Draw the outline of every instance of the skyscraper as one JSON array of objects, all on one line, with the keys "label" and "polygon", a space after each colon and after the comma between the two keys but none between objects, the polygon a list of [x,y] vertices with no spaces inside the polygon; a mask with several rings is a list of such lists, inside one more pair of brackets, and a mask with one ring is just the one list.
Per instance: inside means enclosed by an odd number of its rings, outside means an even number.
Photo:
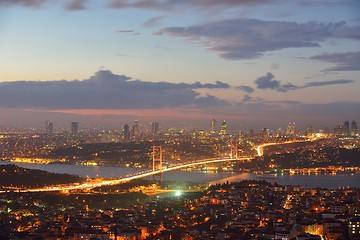
[{"label": "skyscraper", "polygon": [[334,128],[334,133],[337,137],[338,136],[344,135],[345,130],[344,132],[344,126],[342,125],[336,125]]},{"label": "skyscraper", "polygon": [[268,139],[270,137],[270,133],[271,133],[270,129],[267,128],[263,128],[262,131],[262,135],[263,139]]},{"label": "skyscraper", "polygon": [[123,128],[124,137],[124,141],[130,141],[130,129],[128,124],[125,124]]},{"label": "skyscraper", "polygon": [[73,135],[77,135],[79,130],[79,123],[77,122],[71,122],[71,134]]},{"label": "skyscraper", "polygon": [[351,134],[352,136],[356,136],[358,133],[358,127],[356,121],[352,121],[351,124]]},{"label": "skyscraper", "polygon": [[211,133],[215,133],[216,129],[216,119],[212,119],[211,126]]},{"label": "skyscraper", "polygon": [[48,134],[52,134],[53,132],[53,122],[49,121],[45,121],[46,133]]},{"label": "skyscraper", "polygon": [[312,126],[307,126],[306,129],[306,135],[308,136],[312,135]]},{"label": "skyscraper", "polygon": [[286,135],[289,136],[294,136],[296,133],[296,126],[295,122],[290,122],[287,127]]},{"label": "skyscraper", "polygon": [[159,123],[158,122],[154,122],[150,125],[152,125],[152,132],[153,134],[157,134],[159,131]]},{"label": "skyscraper", "polygon": [[325,134],[330,134],[331,133],[329,127],[325,127],[323,131]]},{"label": "skyscraper", "polygon": [[344,130],[343,135],[348,136],[350,135],[350,126],[349,121],[345,121],[344,124]]},{"label": "skyscraper", "polygon": [[225,120],[222,122],[221,129],[221,134],[226,134],[227,132],[227,124]]},{"label": "skyscraper", "polygon": [[140,135],[139,128],[139,124],[138,120],[135,120],[134,123],[132,130],[133,134],[133,138],[137,139]]},{"label": "skyscraper", "polygon": [[248,133],[248,137],[251,138],[255,137],[254,136],[254,130],[252,129],[250,129]]}]

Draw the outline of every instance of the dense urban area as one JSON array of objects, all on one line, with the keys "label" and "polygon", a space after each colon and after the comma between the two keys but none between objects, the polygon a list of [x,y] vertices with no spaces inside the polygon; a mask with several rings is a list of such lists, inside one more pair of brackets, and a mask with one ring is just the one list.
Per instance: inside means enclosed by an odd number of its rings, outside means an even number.
[{"label": "dense urban area", "polygon": [[[285,130],[265,128],[258,132],[251,129],[247,131],[229,132],[225,121],[218,127],[215,119],[211,121],[210,130],[186,130],[172,129],[162,130],[157,122],[152,123],[150,130],[142,130],[139,122],[135,121],[132,127],[125,123],[122,130],[107,131],[95,129],[82,129],[78,122],[71,122],[69,130],[55,131],[53,122],[46,121],[44,129],[22,130],[3,130],[0,134],[0,151],[2,163],[0,167],[0,239],[168,239],[327,239],[331,240],[360,239],[360,189],[355,187],[326,189],[277,184],[271,176],[276,173],[289,174],[360,174],[360,141],[358,127],[355,121],[337,125],[332,129],[313,130],[310,125],[302,132],[296,129],[295,123],[289,123]],[[110,186],[92,187],[59,191],[25,192],[29,189],[70,184],[80,185],[103,180],[66,174],[59,174],[21,167],[20,163],[81,165],[90,166],[112,166],[134,169],[155,170],[154,146],[161,146],[161,160],[157,170],[205,159],[236,159],[243,156],[243,161],[228,161],[190,166],[183,169],[187,171],[248,172],[264,176],[264,180],[249,180],[211,185],[187,181],[179,182],[156,179],[139,179]],[[260,151],[258,145],[264,146]]]}]

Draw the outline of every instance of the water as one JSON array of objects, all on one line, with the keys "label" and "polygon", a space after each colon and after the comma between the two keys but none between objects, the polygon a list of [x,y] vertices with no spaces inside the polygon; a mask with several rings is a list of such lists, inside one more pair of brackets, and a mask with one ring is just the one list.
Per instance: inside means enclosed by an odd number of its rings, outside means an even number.
[{"label": "water", "polygon": [[253,174],[244,174],[246,173],[236,175],[213,182],[212,183],[236,182],[238,181],[251,179],[256,180],[265,180],[269,182],[275,182],[281,185],[300,185],[309,188],[316,188],[316,187],[333,189],[338,188],[355,187],[360,188],[360,174],[340,173],[335,175],[329,174],[322,174],[314,175],[316,174],[308,175],[290,175],[286,174],[282,175],[278,175],[271,179],[259,177]]},{"label": "water", "polygon": [[[273,178],[264,180],[271,182],[276,182],[282,185],[301,185],[310,188],[315,187],[328,188],[351,187],[355,187],[360,188],[360,174],[352,174],[342,173],[334,175],[329,174],[309,175],[290,175],[286,174],[282,175],[278,175]],[[57,173],[65,173],[77,175],[84,177],[94,178],[92,177],[115,178],[124,177],[128,174],[144,171],[143,169],[103,166],[86,166],[62,164],[32,164],[14,163],[18,166],[31,169],[37,169]],[[215,183],[236,182],[244,180],[262,180],[263,178],[251,173],[212,172],[177,171],[163,173],[163,180],[168,181],[168,180],[172,181],[183,182],[187,181],[203,183]],[[10,164],[6,162],[0,162],[0,164]]]},{"label": "water", "polygon": [[88,177],[93,178],[97,177],[110,178],[117,178],[124,177],[128,174],[130,174],[143,171],[145,169],[127,168],[118,167],[104,166],[84,166],[80,165],[62,164],[38,164],[16,163],[0,162],[0,164],[14,164],[21,167],[32,169],[37,169],[50,172],[57,173],[65,173],[75,175],[82,177]]}]

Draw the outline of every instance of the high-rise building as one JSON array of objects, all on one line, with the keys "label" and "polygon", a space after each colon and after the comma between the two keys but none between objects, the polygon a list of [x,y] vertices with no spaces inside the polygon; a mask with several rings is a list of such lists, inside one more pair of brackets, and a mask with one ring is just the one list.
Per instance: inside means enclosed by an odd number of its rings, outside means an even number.
[{"label": "high-rise building", "polygon": [[211,133],[215,133],[216,131],[216,119],[212,119],[211,126]]},{"label": "high-rise building", "polygon": [[79,130],[79,123],[77,122],[71,122],[71,134],[73,135],[77,135]]},{"label": "high-rise building", "polygon": [[325,135],[326,134],[330,134],[331,133],[329,127],[325,127],[323,131]]},{"label": "high-rise building", "polygon": [[135,120],[134,123],[132,130],[133,136],[133,138],[137,139],[140,135],[139,128],[139,124],[138,120]]},{"label": "high-rise building", "polygon": [[348,136],[350,135],[350,126],[349,121],[345,121],[344,124],[344,130],[343,135]]},{"label": "high-rise building", "polygon": [[358,135],[359,131],[358,133],[358,127],[356,121],[352,121],[351,124],[351,135],[354,136]]},{"label": "high-rise building", "polygon": [[130,141],[130,129],[128,124],[125,124],[123,128],[124,140],[125,141]]},{"label": "high-rise building", "polygon": [[275,133],[274,136],[277,137],[284,137],[286,135],[284,131],[280,128],[278,128]]},{"label": "high-rise building", "polygon": [[226,134],[227,132],[227,124],[225,120],[222,122],[221,129],[221,134]]},{"label": "high-rise building", "polygon": [[53,132],[53,122],[49,121],[45,121],[46,133],[48,134],[52,134]]},{"label": "high-rise building", "polygon": [[254,136],[254,131],[255,130],[251,129],[249,131],[249,138],[253,138]]},{"label": "high-rise building", "polygon": [[290,122],[287,127],[286,135],[289,136],[294,136],[296,133],[296,126],[295,122]]},{"label": "high-rise building", "polygon": [[342,125],[336,125],[334,128],[334,133],[337,137],[338,136],[344,135],[344,126]]},{"label": "high-rise building", "polygon": [[[355,215],[355,217],[354,217],[349,220],[348,229],[349,234],[351,238],[349,239],[360,239],[357,237],[356,236],[360,236],[360,215]],[[354,238],[351,237],[353,237],[354,235]]]},{"label": "high-rise building", "polygon": [[270,137],[271,133],[270,129],[266,128],[263,128],[262,131],[262,135],[263,139],[268,139]]},{"label": "high-rise building", "polygon": [[153,134],[157,134],[159,131],[159,123],[158,122],[154,122],[151,124],[152,128],[152,132]]},{"label": "high-rise building", "polygon": [[306,134],[307,136],[311,136],[312,134],[312,130],[313,132],[312,127],[313,126],[307,126],[306,129]]}]

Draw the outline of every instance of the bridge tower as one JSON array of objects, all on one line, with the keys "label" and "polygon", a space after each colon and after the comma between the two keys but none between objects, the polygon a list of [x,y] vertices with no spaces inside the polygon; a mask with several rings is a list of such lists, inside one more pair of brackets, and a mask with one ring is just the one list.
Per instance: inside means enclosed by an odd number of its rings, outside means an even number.
[{"label": "bridge tower", "polygon": [[238,159],[238,145],[237,141],[233,141],[232,137],[230,140],[230,158],[233,159],[233,158]]},{"label": "bridge tower", "polygon": [[[152,153],[153,167],[153,171],[160,170],[159,176],[159,180],[161,183],[162,179],[162,165],[163,161],[162,148],[161,146],[153,146]],[[155,175],[153,175],[153,180],[155,180]]]}]

